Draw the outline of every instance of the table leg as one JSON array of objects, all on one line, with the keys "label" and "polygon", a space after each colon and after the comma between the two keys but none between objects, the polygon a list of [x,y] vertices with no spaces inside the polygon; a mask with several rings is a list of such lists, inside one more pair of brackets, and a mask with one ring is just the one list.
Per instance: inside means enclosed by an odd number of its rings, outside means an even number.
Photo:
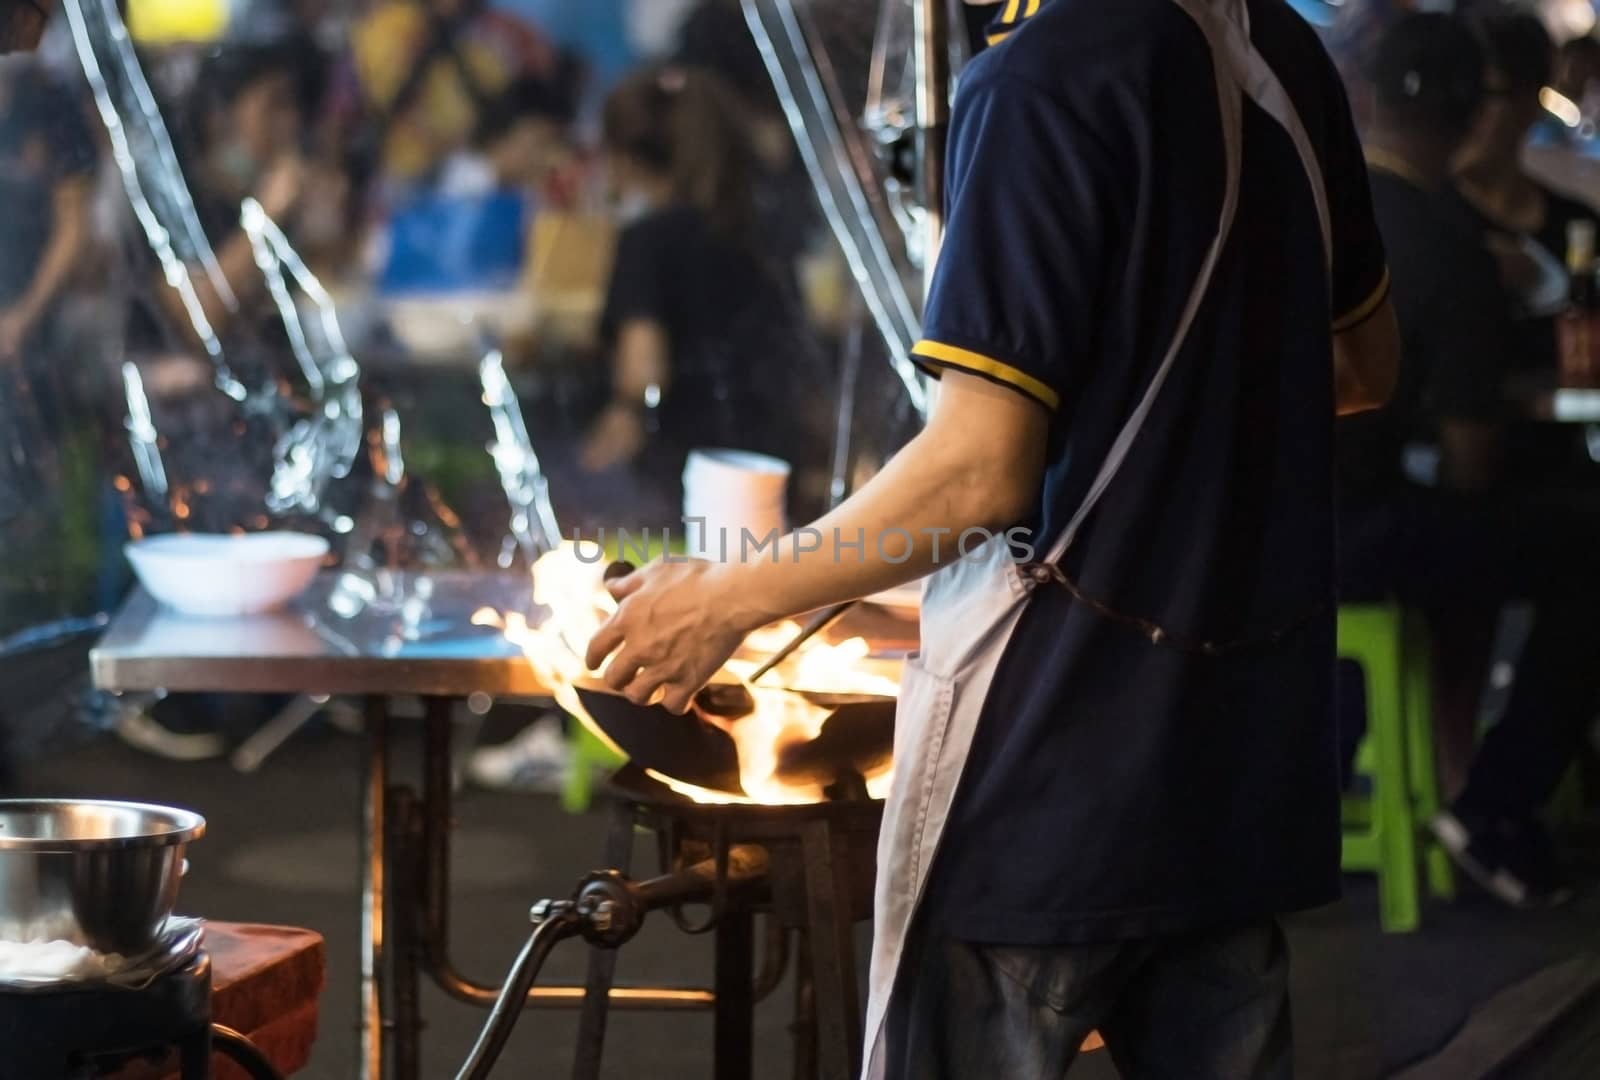
[{"label": "table leg", "polygon": [[419,1044],[421,1027],[419,962],[420,940],[420,880],[418,850],[421,836],[420,817],[417,794],[411,787],[390,785],[388,808],[390,835],[394,842],[390,859],[392,936],[391,956],[393,1061],[392,1070],[394,1080],[417,1080],[420,1074]]},{"label": "table leg", "polygon": [[385,989],[386,967],[385,946],[387,803],[388,741],[387,700],[375,695],[366,702],[366,731],[367,749],[363,822],[363,860],[361,986],[360,1014],[361,1026],[359,1080],[385,1080]]}]

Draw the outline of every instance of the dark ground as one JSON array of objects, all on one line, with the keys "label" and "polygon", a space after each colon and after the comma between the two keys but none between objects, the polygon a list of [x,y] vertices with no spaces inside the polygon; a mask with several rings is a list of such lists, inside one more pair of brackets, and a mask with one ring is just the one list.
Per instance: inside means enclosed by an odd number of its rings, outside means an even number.
[{"label": "dark ground", "polygon": [[[360,740],[317,730],[294,739],[255,776],[240,776],[222,762],[177,765],[142,756],[107,737],[23,768],[22,784],[28,794],[115,796],[157,800],[193,807],[208,817],[210,832],[192,851],[180,910],[217,919],[295,924],[323,932],[329,943],[328,989],[323,999],[321,1034],[309,1080],[347,1080],[354,1075],[358,913]],[[1365,1080],[1429,1056],[1454,1036],[1473,1008],[1514,983],[1581,950],[1600,950],[1600,898],[1592,889],[1564,911],[1528,914],[1505,912],[1469,890],[1456,904],[1430,906],[1424,931],[1410,936],[1383,936],[1377,929],[1375,888],[1368,879],[1350,879],[1344,902],[1291,920],[1297,1071],[1302,1080]],[[568,816],[549,798],[465,792],[458,805],[454,902],[455,948],[460,966],[484,980],[498,981],[525,934],[530,900],[568,894],[579,876],[601,863],[604,815]],[[607,1047],[607,1076],[634,1078],[709,1077],[710,1020],[703,1015],[614,1014]],[[683,936],[658,916],[620,955],[622,980],[704,981],[712,974],[708,940]],[[1564,1078],[1600,1077],[1600,1009],[1589,999],[1558,1024],[1528,1063],[1500,1075]],[[527,1013],[499,1073],[507,1077],[568,1075],[576,1020],[571,1013]],[[425,995],[424,1080],[449,1080],[471,1042],[483,1016],[430,990]],[[757,1077],[788,1077],[787,993],[781,990],[758,1014]],[[558,949],[545,974],[550,980],[581,981],[583,950],[570,943]],[[1102,1054],[1073,1069],[1074,1080],[1115,1076]],[[1577,836],[1592,870],[1600,843],[1591,830]],[[654,858],[641,847],[636,866]]]}]

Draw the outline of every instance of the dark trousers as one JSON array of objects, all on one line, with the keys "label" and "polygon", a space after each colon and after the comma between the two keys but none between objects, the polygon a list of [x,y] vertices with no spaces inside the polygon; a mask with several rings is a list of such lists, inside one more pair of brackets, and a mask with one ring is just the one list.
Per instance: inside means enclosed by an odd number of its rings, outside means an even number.
[{"label": "dark trousers", "polygon": [[1117,943],[1056,947],[993,946],[917,934],[905,959],[888,1018],[888,1080],[1061,1080],[1090,1032],[1099,1030],[1123,1080],[1261,1080],[1293,1076],[1286,943],[1275,920],[1244,927]]},{"label": "dark trousers", "polygon": [[1467,500],[1416,491],[1409,497],[1381,510],[1346,515],[1341,524],[1341,585],[1345,601],[1393,596],[1426,612],[1432,621],[1459,625],[1464,620],[1492,621],[1507,602],[1528,601],[1534,606],[1534,625],[1517,666],[1515,683],[1500,722],[1488,733],[1473,760],[1467,785],[1457,803],[1459,809],[1488,816],[1527,820],[1546,803],[1583,744],[1584,733],[1600,702],[1600,515],[1600,504],[1581,497],[1510,495]]}]

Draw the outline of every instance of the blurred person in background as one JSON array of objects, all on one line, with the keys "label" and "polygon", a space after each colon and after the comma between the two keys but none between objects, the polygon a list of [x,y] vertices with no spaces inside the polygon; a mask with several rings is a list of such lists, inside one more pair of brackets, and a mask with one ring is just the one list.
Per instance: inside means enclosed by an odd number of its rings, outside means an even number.
[{"label": "blurred person in background", "polygon": [[1540,19],[1528,13],[1494,13],[1474,24],[1487,56],[1484,102],[1469,136],[1454,159],[1453,184],[1445,190],[1458,196],[1467,215],[1481,228],[1486,245],[1498,261],[1518,325],[1519,346],[1506,360],[1517,367],[1553,370],[1557,361],[1554,318],[1566,305],[1569,285],[1565,260],[1568,225],[1583,220],[1600,229],[1600,216],[1590,207],[1552,191],[1527,175],[1520,159],[1530,131],[1544,114],[1539,95],[1551,78],[1556,49]]},{"label": "blurred person in background", "polygon": [[1591,35],[1571,39],[1562,44],[1556,55],[1552,85],[1555,90],[1580,107],[1585,117],[1592,119],[1595,111],[1585,104],[1600,87],[1600,38]]},{"label": "blurred person in background", "polygon": [[[267,324],[273,317],[264,279],[256,266],[250,240],[239,223],[242,200],[255,197],[269,216],[294,239],[310,191],[329,191],[302,152],[302,124],[305,113],[305,85],[300,52],[288,45],[228,45],[206,56],[191,91],[182,104],[185,122],[177,130],[179,156],[201,226],[211,244],[224,278],[240,305],[232,310],[203,272],[190,274],[209,324],[226,340],[242,318],[247,324]],[[193,332],[177,291],[167,287],[142,235],[134,241],[151,259],[152,289],[171,323],[186,333]],[[147,327],[134,334],[134,346],[146,345],[154,331]]]},{"label": "blurred person in background", "polygon": [[485,112],[510,85],[528,76],[551,78],[560,66],[560,54],[541,34],[510,12],[490,7],[484,0],[382,0],[351,31],[348,57],[338,70],[330,110],[333,144],[350,150],[352,182],[362,188],[375,181],[381,209],[430,180],[449,156],[467,147]]},{"label": "blurred person in background", "polygon": [[[0,56],[33,50],[38,44],[52,11],[49,3],[32,0],[0,0]],[[9,552],[12,548],[8,532],[11,524],[23,519],[26,501],[20,476],[11,476],[17,463],[3,460],[10,455],[0,455],[0,543]],[[8,731],[4,722],[10,710],[10,702],[0,702],[0,791],[9,787],[13,770]],[[0,395],[0,430],[14,428],[15,418],[7,414],[9,395]],[[0,615],[14,609],[11,597],[0,595]],[[0,360],[0,386],[7,377],[5,362]],[[8,629],[0,622],[0,632]]]},{"label": "blurred person in background", "polygon": [[786,272],[761,243],[750,195],[756,161],[742,113],[719,78],[700,69],[669,67],[639,73],[620,84],[605,103],[603,139],[609,179],[622,224],[601,329],[612,356],[611,399],[594,423],[583,447],[582,466],[592,474],[630,467],[663,503],[662,521],[677,521],[684,456],[694,446],[722,446],[769,452],[788,458],[805,445],[791,422],[803,401],[788,391],[804,385],[803,327],[798,324],[792,294],[785,288]]},{"label": "blurred person in background", "polygon": [[1332,27],[1322,33],[1328,49],[1347,88],[1357,131],[1365,132],[1372,122],[1374,111],[1373,60],[1383,34],[1396,21],[1418,7],[1416,0],[1348,0],[1338,8]]},{"label": "blurred person in background", "polygon": [[16,375],[26,371],[43,401],[56,377],[44,342],[54,305],[77,268],[88,238],[88,201],[97,155],[76,95],[54,84],[28,61],[8,60],[0,68],[0,227],[0,368]]},{"label": "blurred person in background", "polygon": [[63,294],[83,260],[88,244],[87,204],[97,157],[78,95],[45,75],[32,57],[16,56],[0,60],[0,642],[14,632],[70,614],[84,595],[86,531],[67,537],[67,521],[77,519],[79,508],[67,501],[80,494],[64,478],[80,471],[82,439],[70,392],[83,359],[67,351],[56,316]]},{"label": "blurred person in background", "polygon": [[1393,596],[1424,611],[1437,632],[1469,625],[1490,628],[1507,602],[1530,599],[1537,610],[1505,712],[1477,748],[1464,789],[1434,823],[1435,832],[1460,867],[1498,899],[1521,908],[1559,903],[1572,895],[1572,882],[1538,816],[1578,752],[1600,696],[1600,625],[1593,613],[1600,592],[1600,527],[1568,506],[1535,498],[1505,477],[1503,450],[1507,413],[1502,382],[1519,340],[1497,263],[1448,188],[1452,162],[1473,132],[1484,100],[1485,57],[1477,36],[1464,20],[1439,13],[1403,17],[1384,36],[1376,62],[1376,112],[1367,147],[1374,207],[1389,256],[1393,300],[1404,344],[1396,393],[1382,410],[1339,422],[1340,594],[1347,603]]},{"label": "blurred person in background", "polygon": [[[1493,9],[1473,22],[1486,54],[1485,101],[1472,131],[1455,160],[1453,183],[1447,190],[1482,236],[1500,269],[1517,335],[1514,351],[1505,358],[1508,369],[1554,379],[1558,364],[1556,319],[1568,306],[1570,284],[1565,259],[1570,225],[1586,221],[1591,230],[1600,230],[1600,216],[1589,206],[1554,192],[1529,176],[1523,165],[1523,152],[1534,129],[1547,118],[1540,94],[1551,80],[1557,51],[1541,20],[1528,12]],[[1505,471],[1530,485],[1593,484],[1593,467],[1582,438],[1567,426],[1530,423],[1510,425],[1505,433]]]},{"label": "blurred person in background", "polygon": [[562,62],[550,77],[528,76],[515,81],[486,106],[479,116],[471,147],[451,155],[441,171],[437,188],[445,196],[470,197],[499,192],[515,192],[527,195],[541,206],[572,208],[579,198],[577,174],[580,156],[572,130],[584,82],[582,63],[572,54],[563,54]]},{"label": "blurred person in background", "polygon": [[740,0],[699,0],[682,22],[671,58],[674,65],[713,71],[736,93],[755,156],[751,200],[767,257],[775,264],[789,269],[822,227],[814,192],[760,51],[747,25]]}]

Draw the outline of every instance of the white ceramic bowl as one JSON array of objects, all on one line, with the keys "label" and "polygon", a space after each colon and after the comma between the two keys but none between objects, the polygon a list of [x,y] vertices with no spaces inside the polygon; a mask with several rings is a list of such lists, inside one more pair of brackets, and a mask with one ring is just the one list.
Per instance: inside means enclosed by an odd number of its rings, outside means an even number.
[{"label": "white ceramic bowl", "polygon": [[330,549],[326,539],[292,532],[264,532],[243,535],[175,534],[152,537],[127,544],[126,552],[140,582],[156,599],[185,614],[209,616],[242,615],[277,610],[309,586]]}]

